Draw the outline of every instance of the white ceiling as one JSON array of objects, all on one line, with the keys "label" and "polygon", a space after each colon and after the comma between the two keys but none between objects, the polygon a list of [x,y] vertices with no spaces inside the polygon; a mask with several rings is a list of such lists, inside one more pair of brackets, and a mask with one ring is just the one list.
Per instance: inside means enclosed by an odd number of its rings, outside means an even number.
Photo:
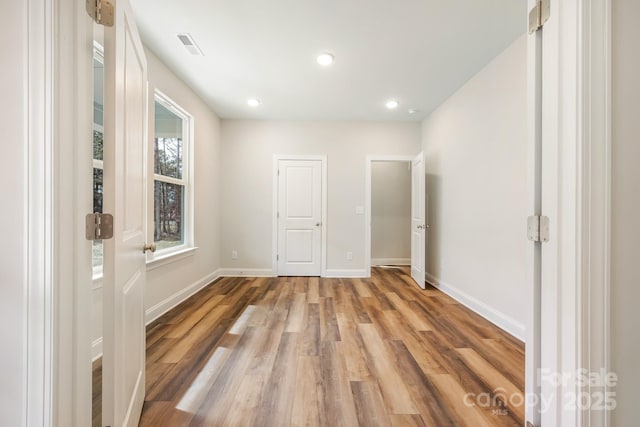
[{"label": "white ceiling", "polygon": [[[421,120],[526,30],[526,0],[181,0],[131,0],[143,42],[186,82],[223,118],[310,120]],[[176,37],[178,33],[190,33],[204,52],[204,57],[190,55]],[[333,53],[336,59],[332,66],[324,68],[316,64],[316,55],[326,51]],[[383,104],[392,97],[401,103],[396,111],[388,111]],[[260,99],[263,104],[254,110],[245,102],[252,97]],[[419,113],[411,115],[407,109],[419,109]]]}]

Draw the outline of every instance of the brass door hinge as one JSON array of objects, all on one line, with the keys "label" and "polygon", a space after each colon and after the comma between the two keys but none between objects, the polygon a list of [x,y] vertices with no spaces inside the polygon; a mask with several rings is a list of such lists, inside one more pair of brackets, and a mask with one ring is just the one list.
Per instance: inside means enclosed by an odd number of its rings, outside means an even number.
[{"label": "brass door hinge", "polygon": [[96,23],[104,26],[111,27],[114,25],[114,8],[113,4],[111,0],[86,0],[86,10],[89,15]]},{"label": "brass door hinge", "polygon": [[549,18],[550,16],[551,4],[551,0],[538,0],[535,7],[529,12],[529,34],[532,34],[541,29]]},{"label": "brass door hinge", "polygon": [[103,240],[113,238],[113,216],[110,214],[93,213],[91,214],[87,214],[85,226],[86,236],[86,240]]}]

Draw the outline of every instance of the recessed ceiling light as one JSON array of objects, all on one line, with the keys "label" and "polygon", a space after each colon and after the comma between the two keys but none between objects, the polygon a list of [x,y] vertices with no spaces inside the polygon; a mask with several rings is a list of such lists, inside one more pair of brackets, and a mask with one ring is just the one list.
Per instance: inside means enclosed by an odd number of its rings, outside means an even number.
[{"label": "recessed ceiling light", "polygon": [[254,108],[259,106],[261,103],[260,99],[252,98],[248,100],[247,103],[249,106]]},{"label": "recessed ceiling light", "polygon": [[416,114],[420,112],[420,110],[416,109],[409,109],[408,112],[410,114]]},{"label": "recessed ceiling light", "polygon": [[317,58],[317,63],[322,66],[327,66],[331,65],[334,61],[335,59],[333,55],[329,53],[321,53]]},{"label": "recessed ceiling light", "polygon": [[386,108],[391,109],[395,109],[399,106],[399,102],[396,100],[390,100],[386,102]]}]

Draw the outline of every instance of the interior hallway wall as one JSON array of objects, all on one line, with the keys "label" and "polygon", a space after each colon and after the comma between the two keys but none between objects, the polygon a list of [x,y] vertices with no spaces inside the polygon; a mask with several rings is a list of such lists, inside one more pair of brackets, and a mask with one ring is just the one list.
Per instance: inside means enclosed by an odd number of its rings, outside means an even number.
[{"label": "interior hallway wall", "polygon": [[371,251],[372,265],[409,265],[411,256],[411,175],[410,162],[393,161],[373,161],[371,169]]},{"label": "interior hallway wall", "polygon": [[468,82],[423,121],[423,151],[425,156],[428,220],[426,270],[430,279],[438,283],[441,288],[519,338],[523,340],[529,304],[522,296],[527,294],[525,286],[526,262],[527,172],[526,153],[527,131],[526,68],[526,38],[524,34]]},{"label": "interior hallway wall", "polygon": [[[221,234],[222,263],[230,274],[237,274],[248,269],[256,269],[263,274],[272,274],[273,154],[327,155],[328,166],[327,269],[333,274],[364,275],[365,233],[364,214],[356,214],[356,207],[365,205],[365,167],[367,154],[416,155],[420,150],[420,124],[412,122],[306,122],[240,120],[222,120],[222,179],[224,183],[219,207],[222,211]],[[232,250],[238,251],[238,260],[231,259]],[[346,260],[346,252],[353,252],[353,260]]]}]

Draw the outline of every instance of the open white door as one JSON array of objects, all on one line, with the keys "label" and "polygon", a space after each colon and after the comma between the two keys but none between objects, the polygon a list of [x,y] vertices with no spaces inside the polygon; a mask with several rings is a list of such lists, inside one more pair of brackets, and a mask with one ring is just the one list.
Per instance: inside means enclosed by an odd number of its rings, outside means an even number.
[{"label": "open white door", "polygon": [[144,290],[146,279],[145,255],[147,187],[146,153],[147,149],[147,66],[143,49],[128,1],[116,0],[114,27],[105,27],[104,117],[105,121],[104,168],[104,211],[114,215],[114,238],[104,241],[103,372],[103,426],[137,426],[144,401],[145,358]]},{"label": "open white door", "polygon": [[423,155],[421,151],[412,161],[411,208],[411,276],[421,288],[425,289],[425,234],[426,230],[425,213],[425,173]]},{"label": "open white door", "polygon": [[322,267],[321,263],[322,247],[322,160],[278,160],[278,274],[284,276],[320,276]]}]

